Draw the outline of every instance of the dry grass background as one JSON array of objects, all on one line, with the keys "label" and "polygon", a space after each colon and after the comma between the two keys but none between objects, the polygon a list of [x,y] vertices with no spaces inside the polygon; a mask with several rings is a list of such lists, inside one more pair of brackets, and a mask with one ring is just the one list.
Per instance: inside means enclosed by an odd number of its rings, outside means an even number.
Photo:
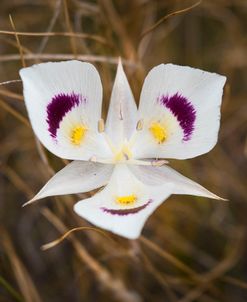
[{"label": "dry grass background", "polygon": [[[191,6],[196,2],[181,0],[137,0],[127,1],[99,0],[95,1],[71,0],[17,0],[13,1],[1,0],[0,5],[0,82],[18,79],[18,71],[22,65],[15,36],[9,18],[10,13],[22,47],[24,63],[30,65],[36,62],[74,58],[92,61],[100,71],[104,87],[104,99],[107,106],[116,69],[117,56],[122,56],[135,95],[137,100],[146,73],[152,66],[164,62],[170,62],[197,67],[227,75],[228,79],[222,110],[222,122],[218,145],[209,154],[187,161],[172,161],[171,165],[222,197],[229,198],[229,203],[187,196],[173,196],[152,215],[145,227],[141,239],[134,241],[125,240],[109,233],[105,236],[93,229],[88,229],[72,234],[61,244],[47,251],[41,251],[40,246],[57,238],[73,227],[89,226],[87,222],[76,216],[71,209],[78,196],[48,198],[30,207],[20,208],[49,178],[55,172],[66,164],[43,149],[35,139],[29,124],[22,97],[21,82],[0,85],[0,301],[54,302],[69,301],[103,301],[139,302],[144,301],[191,302],[247,302],[247,271],[246,224],[247,210],[246,166],[247,145],[246,140],[247,44],[247,0],[205,0],[197,6],[179,14],[172,15],[153,28],[154,24],[168,14]],[[151,28],[151,32],[141,35]]]}]

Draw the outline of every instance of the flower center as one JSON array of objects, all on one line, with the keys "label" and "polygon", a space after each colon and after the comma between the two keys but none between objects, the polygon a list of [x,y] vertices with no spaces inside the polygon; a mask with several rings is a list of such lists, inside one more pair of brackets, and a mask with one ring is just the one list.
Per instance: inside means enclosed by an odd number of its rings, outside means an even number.
[{"label": "flower center", "polygon": [[82,140],[84,139],[86,131],[87,131],[87,128],[86,127],[82,125],[77,125],[79,126],[75,126],[72,130],[70,136],[71,142],[75,145],[79,146]]},{"label": "flower center", "polygon": [[155,139],[159,144],[164,143],[164,142],[167,138],[167,131],[165,127],[160,124],[162,123],[157,122],[153,122],[150,127],[149,130]]},{"label": "flower center", "polygon": [[116,197],[115,201],[119,204],[124,205],[131,205],[135,203],[137,199],[137,196],[133,194],[130,195],[122,196],[120,196]]},{"label": "flower center", "polygon": [[117,151],[114,158],[116,162],[119,162],[128,160],[132,157],[132,153],[128,145],[126,144],[124,144],[118,153]]}]

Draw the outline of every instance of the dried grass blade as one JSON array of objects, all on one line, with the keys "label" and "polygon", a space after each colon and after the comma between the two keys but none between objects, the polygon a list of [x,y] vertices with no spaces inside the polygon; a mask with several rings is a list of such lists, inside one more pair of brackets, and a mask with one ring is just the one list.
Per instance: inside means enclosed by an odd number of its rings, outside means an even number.
[{"label": "dried grass blade", "polygon": [[88,230],[95,231],[101,234],[107,238],[114,242],[112,238],[105,233],[105,232],[93,227],[77,227],[68,231],[63,235],[59,238],[53,241],[42,246],[41,249],[44,251],[54,247],[60,243],[65,239],[72,233],[77,231]]},{"label": "dried grass blade", "polygon": [[202,0],[201,0],[186,8],[170,13],[166,15],[159,20],[153,25],[144,31],[141,35],[141,39],[148,34],[154,30],[161,24],[166,20],[171,17],[181,14],[185,13],[200,5],[202,2]]},{"label": "dried grass blade", "polygon": [[13,29],[15,33],[15,36],[18,47],[21,60],[22,66],[22,67],[26,67],[26,66],[23,54],[23,50],[21,45],[20,40],[16,31],[16,28],[13,20],[11,15],[9,15],[10,22]]}]

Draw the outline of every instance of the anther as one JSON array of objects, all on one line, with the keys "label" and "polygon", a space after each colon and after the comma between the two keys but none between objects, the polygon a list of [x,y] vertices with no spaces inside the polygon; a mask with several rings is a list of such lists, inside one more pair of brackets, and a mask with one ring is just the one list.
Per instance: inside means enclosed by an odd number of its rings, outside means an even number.
[{"label": "anther", "polygon": [[128,153],[127,155],[124,151],[123,154],[123,155],[126,160],[130,160],[129,159]]},{"label": "anther", "polygon": [[104,132],[105,128],[105,124],[103,119],[100,119],[98,122],[98,132],[100,133]]},{"label": "anther", "polygon": [[143,129],[143,119],[142,119],[138,121],[136,126],[136,130],[140,131],[141,130]]}]

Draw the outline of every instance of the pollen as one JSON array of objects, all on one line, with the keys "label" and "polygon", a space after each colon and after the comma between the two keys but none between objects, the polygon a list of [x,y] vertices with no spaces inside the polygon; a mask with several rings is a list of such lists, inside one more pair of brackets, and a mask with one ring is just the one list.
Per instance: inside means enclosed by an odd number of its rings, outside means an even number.
[{"label": "pollen", "polygon": [[133,194],[130,195],[122,196],[115,197],[117,198],[115,199],[118,204],[125,205],[131,205],[135,203],[137,199],[137,196]]},{"label": "pollen", "polygon": [[158,122],[153,122],[150,127],[149,129],[151,133],[155,139],[159,144],[164,143],[164,142],[167,138],[167,131],[165,127],[163,126]]},{"label": "pollen", "polygon": [[86,133],[87,129],[85,126],[81,125],[77,126],[76,126],[72,129],[70,137],[72,143],[75,145],[79,146],[84,138]]}]

